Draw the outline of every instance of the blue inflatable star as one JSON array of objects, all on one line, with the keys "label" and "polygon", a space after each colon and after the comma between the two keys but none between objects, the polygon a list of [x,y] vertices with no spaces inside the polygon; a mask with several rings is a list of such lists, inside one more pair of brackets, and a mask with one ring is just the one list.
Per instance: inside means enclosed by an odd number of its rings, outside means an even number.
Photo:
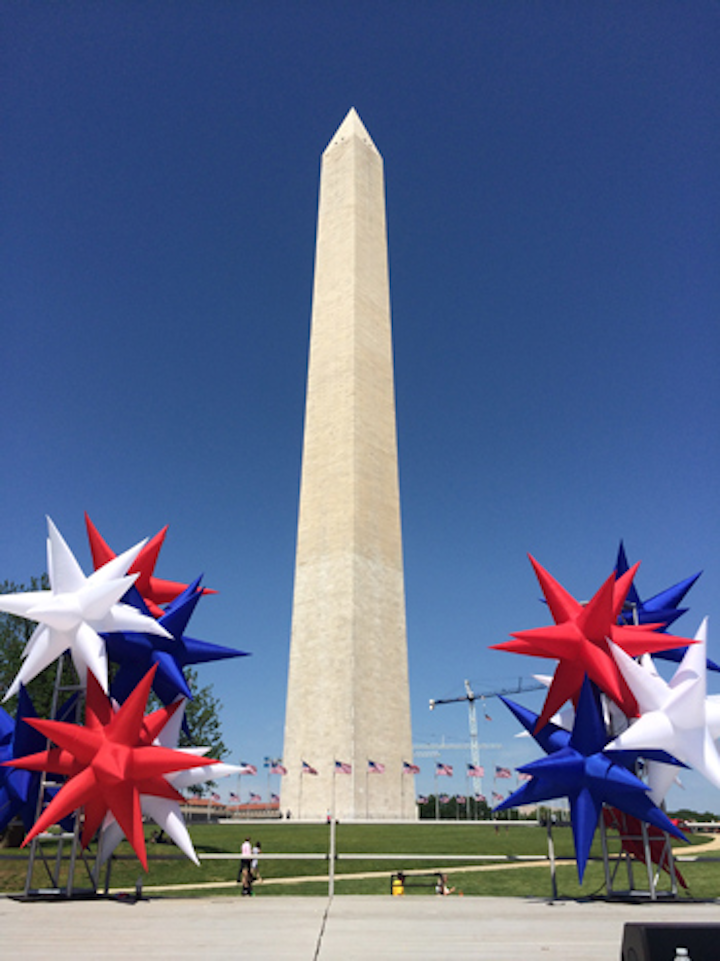
[{"label": "blue inflatable star", "polygon": [[[108,633],[104,635],[109,659],[120,666],[111,684],[111,695],[122,704],[152,666],[158,664],[152,687],[163,704],[168,705],[179,696],[193,698],[182,669],[191,665],[240,656],[247,656],[247,652],[239,651],[188,637],[184,633],[190,618],[203,592],[199,587],[201,578],[197,578],[169,607],[158,621],[172,637],[166,638],[159,635],[129,632]],[[133,590],[123,600],[138,607],[144,613],[147,609],[139,593]]]},{"label": "blue inflatable star", "polygon": [[[619,623],[631,625],[635,623],[639,624],[658,623],[662,625],[658,630],[663,632],[686,612],[689,608],[679,608],[679,604],[703,572],[699,572],[694,575],[659,593],[645,601],[641,600],[633,582],[628,593],[623,610],[619,618]],[[653,657],[679,663],[687,650],[687,646],[654,653]],[[621,539],[618,551],[616,566],[616,577],[622,576],[629,568],[624,545]],[[708,669],[720,672],[720,666],[708,658],[707,663]]]},{"label": "blue inflatable star", "polygon": [[[40,773],[2,766],[2,762],[43,751],[47,745],[46,737],[25,722],[25,718],[38,718],[37,714],[25,687],[21,685],[18,692],[18,702],[15,720],[0,706],[0,830],[5,830],[13,818],[20,816],[27,832],[31,830],[36,818],[40,780]],[[74,697],[63,706],[58,716],[58,720],[67,720],[74,709],[75,701]],[[48,801],[57,792],[57,788],[48,790]]]},{"label": "blue inflatable star", "polygon": [[[549,723],[534,736],[549,756],[519,768],[521,772],[531,775],[531,779],[494,809],[499,810],[564,797],[569,798],[579,880],[581,884],[602,807],[606,803],[651,824],[685,841],[683,834],[648,797],[648,786],[617,760],[617,756],[606,755],[603,750],[608,740],[602,718],[596,690],[586,675],[583,683],[572,733]],[[509,702],[505,702],[532,734],[538,717]],[[526,714],[528,725],[520,717]]]}]

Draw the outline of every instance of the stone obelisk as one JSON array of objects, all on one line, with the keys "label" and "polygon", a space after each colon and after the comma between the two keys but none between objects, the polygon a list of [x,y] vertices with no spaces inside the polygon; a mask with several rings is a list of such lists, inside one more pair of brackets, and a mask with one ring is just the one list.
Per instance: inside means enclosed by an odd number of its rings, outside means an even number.
[{"label": "stone obelisk", "polygon": [[[340,820],[371,818],[415,818],[414,776],[403,772],[403,763],[412,761],[403,564],[400,515],[383,161],[355,110],[351,109],[322,156],[311,330],[283,762],[288,772],[283,779],[281,806],[295,818],[324,818],[332,811]],[[371,761],[384,772],[371,774]]]}]

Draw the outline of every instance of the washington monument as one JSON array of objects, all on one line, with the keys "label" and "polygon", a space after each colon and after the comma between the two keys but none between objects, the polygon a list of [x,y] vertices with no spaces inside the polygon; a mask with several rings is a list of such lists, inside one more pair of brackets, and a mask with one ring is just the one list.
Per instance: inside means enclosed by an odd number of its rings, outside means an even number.
[{"label": "washington monument", "polygon": [[283,762],[288,772],[283,781],[281,804],[294,818],[324,818],[331,812],[340,819],[416,817],[414,778],[403,765],[412,761],[403,564],[400,516],[383,161],[355,110],[351,109],[322,156],[295,577]]}]

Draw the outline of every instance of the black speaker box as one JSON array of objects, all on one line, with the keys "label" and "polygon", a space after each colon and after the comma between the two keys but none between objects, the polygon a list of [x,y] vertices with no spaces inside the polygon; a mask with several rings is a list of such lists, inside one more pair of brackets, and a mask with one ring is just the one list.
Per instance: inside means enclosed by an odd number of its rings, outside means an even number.
[{"label": "black speaker box", "polygon": [[629,922],[625,924],[621,955],[622,961],[675,961],[678,947],[686,948],[689,961],[718,961],[720,957],[720,923],[643,923]]}]

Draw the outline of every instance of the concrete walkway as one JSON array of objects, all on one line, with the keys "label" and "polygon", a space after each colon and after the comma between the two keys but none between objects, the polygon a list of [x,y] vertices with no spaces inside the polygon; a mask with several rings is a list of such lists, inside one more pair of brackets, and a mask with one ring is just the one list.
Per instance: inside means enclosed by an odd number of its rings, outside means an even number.
[{"label": "concrete walkway", "polygon": [[4,956],[28,959],[99,959],[105,961],[223,957],[254,959],[298,959],[302,961],[391,961],[395,959],[479,961],[618,961],[625,921],[720,922],[720,906],[713,904],[610,904],[603,902],[555,902],[502,898],[371,897],[299,898],[293,896],[268,898],[221,898],[141,901],[135,904],[104,900],[62,903],[24,903],[0,898],[0,926]]}]

